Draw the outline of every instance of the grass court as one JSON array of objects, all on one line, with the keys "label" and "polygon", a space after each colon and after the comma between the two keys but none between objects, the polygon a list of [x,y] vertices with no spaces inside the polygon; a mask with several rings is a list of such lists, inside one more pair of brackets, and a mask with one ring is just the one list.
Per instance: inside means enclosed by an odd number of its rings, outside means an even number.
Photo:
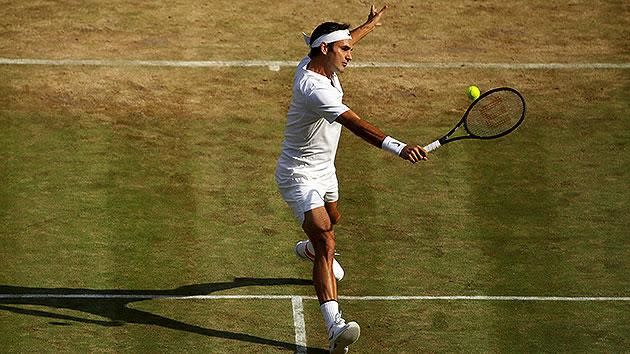
[{"label": "grass court", "polygon": [[[264,2],[235,1],[147,3],[39,0],[26,2],[4,1],[0,30],[0,59],[115,60],[118,65],[0,65],[0,346],[2,352],[101,352],[322,353],[327,346],[324,327],[310,281],[310,266],[295,259],[292,247],[303,235],[276,189],[273,176],[291,91],[293,68],[256,66],[200,67],[126,65],[119,61],[297,61],[307,52],[300,35],[326,20],[350,22],[355,27],[366,19],[370,3],[363,1]],[[449,130],[468,106],[465,88],[474,83],[483,90],[506,85],[522,91],[529,105],[526,120],[516,133],[497,141],[452,143],[436,151],[428,162],[412,166],[343,132],[337,159],[343,219],[337,228],[338,246],[347,277],[338,285],[345,318],[359,322],[363,332],[352,353],[486,352],[626,352],[630,346],[630,253],[629,249],[630,111],[630,4],[622,1],[425,1],[401,1],[392,4],[379,28],[358,44],[353,53],[355,63],[505,63],[506,67],[351,67],[341,77],[347,106],[389,134],[409,143],[427,144]],[[609,297],[611,301],[474,300],[473,296],[542,297]],[[578,67],[524,69],[522,63],[584,64]],[[304,344],[297,339],[296,300],[302,305]],[[464,296],[461,300],[412,299],[418,297]],[[362,296],[382,296],[388,299],[362,300]],[[596,63],[616,64],[603,68]]]}]

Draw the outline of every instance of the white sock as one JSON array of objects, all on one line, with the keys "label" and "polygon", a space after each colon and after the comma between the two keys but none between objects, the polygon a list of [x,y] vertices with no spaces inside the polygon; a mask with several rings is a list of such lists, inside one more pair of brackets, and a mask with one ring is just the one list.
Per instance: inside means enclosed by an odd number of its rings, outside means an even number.
[{"label": "white sock", "polygon": [[320,305],[320,308],[330,336],[330,331],[335,323],[336,320],[339,315],[339,305],[337,301],[328,301]]}]

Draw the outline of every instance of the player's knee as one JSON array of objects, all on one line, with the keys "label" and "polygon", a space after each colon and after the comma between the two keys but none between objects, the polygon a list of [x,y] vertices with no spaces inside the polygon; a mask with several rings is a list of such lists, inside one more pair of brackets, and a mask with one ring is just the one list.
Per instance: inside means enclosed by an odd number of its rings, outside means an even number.
[{"label": "player's knee", "polygon": [[324,214],[327,217],[315,217],[310,213],[306,213],[304,222],[302,226],[307,235],[319,238],[320,237],[326,237],[325,233],[326,234],[333,232],[333,224],[330,217],[328,215]]},{"label": "player's knee", "polygon": [[327,258],[334,259],[335,245],[335,240],[334,233],[330,232],[325,232],[315,237],[311,237],[311,241],[314,247],[316,255],[320,254]]},{"label": "player's knee", "polygon": [[303,225],[303,229],[308,236],[314,246],[316,255],[321,254],[328,258],[330,257],[334,257],[335,241],[335,235],[333,229],[333,221],[329,214],[322,208],[305,213],[305,219]]},{"label": "player's knee", "polygon": [[338,224],[338,223],[341,218],[341,214],[337,212],[338,213],[330,215],[330,220],[332,225],[334,225]]},{"label": "player's knee", "polygon": [[340,215],[335,202],[335,204],[327,204],[326,206],[326,210],[330,219],[331,224],[334,225],[338,224],[338,223],[341,218],[341,213]]},{"label": "player's knee", "polygon": [[330,224],[324,225],[310,225],[304,224],[304,230],[308,236],[311,241],[316,252],[316,254],[320,253],[328,255],[329,254],[334,254],[335,244],[335,235]]}]

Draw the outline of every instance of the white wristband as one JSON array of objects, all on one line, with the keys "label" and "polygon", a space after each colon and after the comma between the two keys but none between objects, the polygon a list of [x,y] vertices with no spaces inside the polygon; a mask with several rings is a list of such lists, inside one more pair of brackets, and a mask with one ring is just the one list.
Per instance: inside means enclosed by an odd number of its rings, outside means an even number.
[{"label": "white wristband", "polygon": [[391,153],[397,156],[399,156],[400,153],[406,145],[406,144],[399,141],[389,136],[386,136],[382,143],[381,147],[382,149]]}]

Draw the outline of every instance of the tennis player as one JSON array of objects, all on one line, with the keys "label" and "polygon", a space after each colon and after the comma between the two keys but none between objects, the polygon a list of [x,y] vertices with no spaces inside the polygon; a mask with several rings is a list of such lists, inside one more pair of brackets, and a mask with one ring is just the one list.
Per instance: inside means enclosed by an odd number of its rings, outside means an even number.
[{"label": "tennis player", "polygon": [[355,322],[345,322],[339,309],[336,279],[343,278],[343,270],[335,259],[335,234],[333,228],[339,221],[341,216],[337,207],[339,197],[338,184],[334,162],[342,127],[346,128],[369,143],[413,163],[428,159],[425,150],[418,145],[410,146],[385,134],[378,128],[364,120],[343,103],[343,92],[338,75],[344,72],[351,60],[353,46],[377,26],[387,6],[378,11],[372,5],[367,22],[351,31],[348,24],[325,22],[316,27],[310,37],[304,34],[305,41],[309,48],[309,54],[299,62],[294,76],[292,97],[287,117],[281,154],[278,161],[275,176],[280,192],[300,223],[308,239],[297,244],[295,250],[299,257],[314,261],[313,272],[314,286],[328,331],[330,353],[346,353],[349,345],[355,342],[360,334],[360,326]]}]

